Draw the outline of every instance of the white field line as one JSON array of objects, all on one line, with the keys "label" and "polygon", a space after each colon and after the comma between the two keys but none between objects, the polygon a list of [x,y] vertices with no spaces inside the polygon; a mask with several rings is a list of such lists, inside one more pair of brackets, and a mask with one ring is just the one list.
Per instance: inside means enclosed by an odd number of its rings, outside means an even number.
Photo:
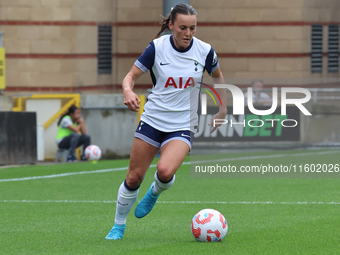
[{"label": "white field line", "polygon": [[[340,205],[340,202],[306,202],[308,201],[300,202],[283,202],[263,201],[158,201],[155,203],[164,204],[276,204],[299,205],[306,205],[317,204],[336,205]],[[0,200],[0,203],[114,203],[118,202],[116,200],[110,201],[103,201],[87,200],[89,201],[83,200]]]},{"label": "white field line", "polygon": [[[303,156],[316,155],[331,154],[340,153],[337,151],[324,151],[326,152],[307,153],[285,154],[270,155],[245,157],[231,158],[222,159],[208,160],[195,161],[183,162],[182,165],[199,164],[206,163],[225,162],[229,161],[250,160],[257,159],[274,158],[287,157],[285,156],[294,157]],[[117,168],[97,170],[88,171],[74,172],[58,174],[40,176],[36,176],[19,178],[4,179],[0,179],[0,182],[5,182],[22,181],[29,180],[44,179],[62,177],[74,175],[79,175],[96,173],[100,173],[116,171],[121,171],[126,170],[129,168],[127,167],[120,167],[122,168]],[[154,164],[149,166],[152,168],[156,167],[156,164]]]},{"label": "white field line", "polygon": [[106,172],[119,171],[126,170],[129,168],[127,167],[121,167],[123,168],[104,169],[100,170],[84,171],[78,172],[74,172],[58,174],[49,175],[41,176],[36,176],[19,178],[5,179],[0,179],[0,182],[4,182],[21,181],[30,180],[41,179],[45,179],[52,178],[69,176],[74,175],[78,175],[96,173],[101,173]]}]

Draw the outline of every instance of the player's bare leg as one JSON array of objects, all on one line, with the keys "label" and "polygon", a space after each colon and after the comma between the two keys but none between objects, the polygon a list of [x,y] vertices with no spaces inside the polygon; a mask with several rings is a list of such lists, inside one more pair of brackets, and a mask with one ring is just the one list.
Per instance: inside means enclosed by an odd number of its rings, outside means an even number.
[{"label": "player's bare leg", "polygon": [[189,146],[184,142],[180,140],[173,140],[162,146],[160,159],[157,165],[157,171],[155,174],[155,182],[152,183],[149,189],[146,194],[136,207],[135,214],[136,218],[141,218],[147,215],[152,209],[161,193],[162,192],[170,188],[173,184],[175,180],[175,174],[178,169],[183,162],[189,151]]},{"label": "player's bare leg", "polygon": [[132,148],[130,157],[130,161],[127,173],[126,182],[130,188],[135,189],[139,187],[142,182],[147,171],[156,155],[159,150],[160,149],[138,138],[134,138],[134,140]]},{"label": "player's bare leg", "polygon": [[162,146],[161,151],[161,156],[157,164],[157,168],[158,174],[161,180],[165,182],[166,182],[170,181],[187,156],[190,149],[187,143],[184,142],[180,140],[173,140]]},{"label": "player's bare leg", "polygon": [[122,183],[119,189],[118,194],[115,219],[114,226],[106,237],[106,239],[112,240],[112,239],[116,240],[122,238],[124,234],[126,223],[126,219],[133,205],[137,199],[139,187],[144,178],[146,172],[159,149],[157,147],[153,146],[138,138],[134,138],[133,146],[131,151],[130,162],[128,169],[126,180]]}]

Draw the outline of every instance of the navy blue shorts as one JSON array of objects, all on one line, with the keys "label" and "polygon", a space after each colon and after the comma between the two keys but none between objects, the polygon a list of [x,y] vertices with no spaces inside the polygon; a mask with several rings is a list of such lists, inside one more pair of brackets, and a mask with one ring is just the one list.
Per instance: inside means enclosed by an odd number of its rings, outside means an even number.
[{"label": "navy blue shorts", "polygon": [[135,133],[134,136],[158,148],[160,148],[167,143],[173,140],[180,140],[186,142],[190,148],[191,149],[194,136],[194,133],[189,130],[182,130],[171,132],[163,132],[156,129],[144,122],[145,121],[140,121]]}]

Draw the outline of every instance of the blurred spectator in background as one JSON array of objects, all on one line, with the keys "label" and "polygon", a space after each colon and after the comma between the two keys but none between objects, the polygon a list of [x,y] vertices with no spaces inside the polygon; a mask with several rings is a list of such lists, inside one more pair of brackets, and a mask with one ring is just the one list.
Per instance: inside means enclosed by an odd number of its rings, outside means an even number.
[{"label": "blurred spectator in background", "polygon": [[[261,91],[264,87],[263,81],[262,80],[254,79],[251,84],[253,91],[252,95],[253,105],[257,105],[270,106],[272,105],[272,98],[266,93]],[[247,107],[248,103],[248,93],[247,91],[244,95],[245,99],[246,100],[244,102]]]},{"label": "blurred spectator in background", "polygon": [[[84,154],[86,147],[90,145],[90,136],[86,134],[86,128],[83,120],[81,117],[81,111],[77,106],[72,105],[69,109],[67,113],[61,116],[58,122],[58,127],[57,142],[59,149],[69,149],[69,154],[67,160],[69,162],[76,162],[77,160],[75,153],[75,149],[82,145],[83,145],[83,155],[81,156],[81,160],[86,160]],[[81,134],[77,133],[80,132]]]}]

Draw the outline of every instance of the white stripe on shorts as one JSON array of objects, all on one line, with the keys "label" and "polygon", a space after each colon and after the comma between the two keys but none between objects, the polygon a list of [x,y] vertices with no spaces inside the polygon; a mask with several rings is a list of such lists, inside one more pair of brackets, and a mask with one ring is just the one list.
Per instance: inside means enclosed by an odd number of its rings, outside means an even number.
[{"label": "white stripe on shorts", "polygon": [[163,142],[161,145],[161,147],[169,142],[173,140],[179,140],[183,141],[187,143],[191,151],[191,144],[187,139],[180,137],[176,136],[171,138],[170,138],[164,141]]},{"label": "white stripe on shorts", "polygon": [[160,148],[160,143],[157,142],[146,136],[145,135],[138,132],[135,132],[134,137],[136,137],[150,144],[151,145],[156,146],[154,147]]}]

